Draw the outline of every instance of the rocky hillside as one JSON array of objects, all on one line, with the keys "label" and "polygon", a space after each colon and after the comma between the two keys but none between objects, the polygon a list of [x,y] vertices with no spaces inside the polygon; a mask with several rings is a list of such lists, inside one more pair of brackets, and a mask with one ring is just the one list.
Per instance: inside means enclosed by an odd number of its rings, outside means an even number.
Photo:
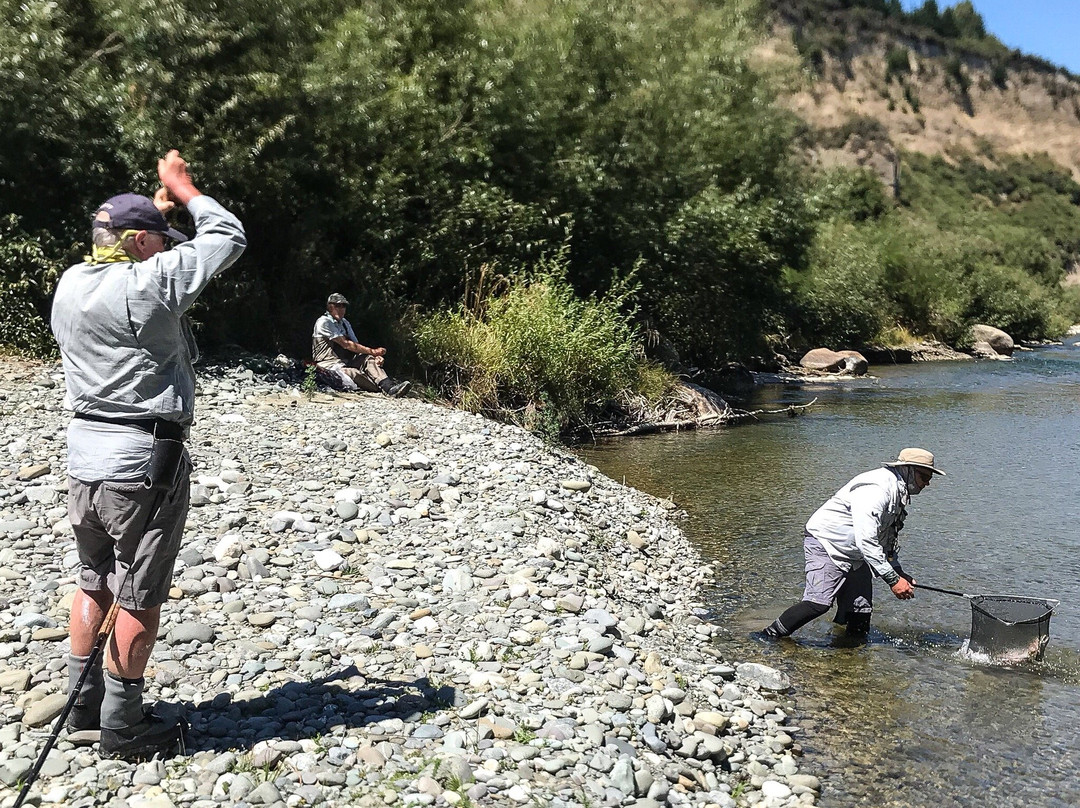
[{"label": "rocky hillside", "polygon": [[[805,140],[810,159],[824,165],[860,165],[872,168],[890,185],[894,178],[897,150],[949,155],[959,150],[984,156],[1045,154],[1080,178],[1080,78],[1041,59],[1009,50],[991,35],[947,37],[920,23],[915,14],[890,15],[848,0],[807,0],[803,2],[770,3],[773,38],[761,46],[761,56],[775,63],[797,67],[797,79],[784,101],[809,125]],[[981,20],[975,14],[975,29],[981,30]]]}]

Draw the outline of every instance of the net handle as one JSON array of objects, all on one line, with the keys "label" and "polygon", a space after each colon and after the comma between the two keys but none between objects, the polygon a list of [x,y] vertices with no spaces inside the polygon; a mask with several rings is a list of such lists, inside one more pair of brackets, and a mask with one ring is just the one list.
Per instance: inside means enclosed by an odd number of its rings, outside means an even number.
[{"label": "net handle", "polygon": [[913,582],[912,586],[919,589],[923,589],[949,595],[971,599],[970,595],[954,590],[940,588],[920,583],[915,585]]}]

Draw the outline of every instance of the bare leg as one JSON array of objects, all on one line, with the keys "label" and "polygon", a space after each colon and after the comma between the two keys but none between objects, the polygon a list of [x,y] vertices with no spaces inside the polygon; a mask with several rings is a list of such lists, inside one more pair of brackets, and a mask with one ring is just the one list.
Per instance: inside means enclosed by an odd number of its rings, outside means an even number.
[{"label": "bare leg", "polygon": [[88,656],[104,621],[105,616],[113,601],[112,593],[106,590],[94,591],[79,589],[76,594],[72,606],[69,627],[72,654],[83,657]]},{"label": "bare leg", "polygon": [[118,612],[116,625],[109,644],[107,665],[110,672],[123,679],[137,679],[142,678],[157,637],[161,607],[157,606],[149,609],[141,610],[129,610],[121,608]]}]

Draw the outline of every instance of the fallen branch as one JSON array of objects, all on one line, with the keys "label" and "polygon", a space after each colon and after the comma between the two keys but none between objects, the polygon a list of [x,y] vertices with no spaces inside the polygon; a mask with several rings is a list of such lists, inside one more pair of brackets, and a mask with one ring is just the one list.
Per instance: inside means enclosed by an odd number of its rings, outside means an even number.
[{"label": "fallen branch", "polygon": [[799,405],[793,405],[777,410],[766,410],[744,411],[732,409],[726,419],[735,420],[751,418],[758,421],[757,416],[764,415],[786,415],[789,417],[796,417],[799,413],[815,404],[817,400],[816,397],[809,402]]},{"label": "fallen branch", "polygon": [[611,427],[605,428],[597,426],[589,431],[594,435],[600,437],[625,437],[722,426],[748,419],[758,421],[760,416],[775,415],[786,415],[793,418],[815,404],[818,399],[814,398],[810,402],[774,410],[761,409],[753,411],[742,411],[729,408],[722,413],[710,413],[699,417],[686,419],[675,419],[670,416],[658,421],[645,421],[620,429]]}]

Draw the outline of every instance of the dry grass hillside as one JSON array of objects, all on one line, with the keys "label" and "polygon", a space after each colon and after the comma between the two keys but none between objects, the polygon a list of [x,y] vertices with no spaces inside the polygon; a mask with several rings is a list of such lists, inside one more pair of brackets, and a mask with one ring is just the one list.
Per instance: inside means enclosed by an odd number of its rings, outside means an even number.
[{"label": "dry grass hillside", "polygon": [[970,153],[1028,155],[1045,153],[1080,180],[1080,80],[1037,59],[1014,58],[1009,65],[964,52],[923,37],[864,29],[836,37],[843,46],[815,52],[810,59],[796,48],[798,29],[781,18],[774,23],[774,37],[761,45],[757,55],[776,66],[794,68],[789,75],[797,75],[783,101],[815,131],[808,141],[811,160],[825,164],[863,165],[874,169],[887,182],[891,181],[895,149],[947,156],[959,149]]}]

